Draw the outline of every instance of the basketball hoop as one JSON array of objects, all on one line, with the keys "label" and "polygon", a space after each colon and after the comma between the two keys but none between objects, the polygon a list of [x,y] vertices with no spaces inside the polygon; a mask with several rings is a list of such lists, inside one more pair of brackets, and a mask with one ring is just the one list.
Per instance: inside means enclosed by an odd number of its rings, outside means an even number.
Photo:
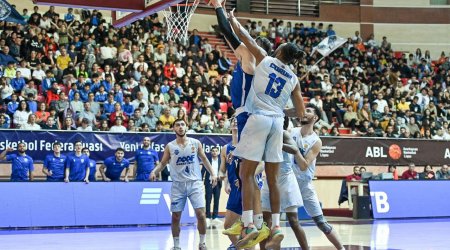
[{"label": "basketball hoop", "polygon": [[166,21],[167,27],[167,32],[168,40],[175,41],[179,41],[183,43],[186,43],[188,39],[188,28],[191,18],[197,7],[199,3],[199,0],[185,0],[178,4],[172,6],[162,11]]}]

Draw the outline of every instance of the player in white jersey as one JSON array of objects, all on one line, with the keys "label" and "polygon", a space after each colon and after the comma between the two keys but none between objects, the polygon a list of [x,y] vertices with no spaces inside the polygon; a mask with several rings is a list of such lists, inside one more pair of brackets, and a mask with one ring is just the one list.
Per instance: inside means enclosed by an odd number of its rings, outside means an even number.
[{"label": "player in white jersey", "polygon": [[[296,180],[296,177],[293,170],[293,155],[283,151],[283,162],[281,163],[278,181],[279,190],[282,194],[281,199],[281,211],[286,213],[290,226],[294,233],[302,249],[309,249],[308,243],[306,238],[306,234],[300,225],[298,219],[298,208],[304,205],[303,204],[302,198],[299,187]],[[264,215],[264,221],[269,225],[271,225],[271,215],[269,189],[268,191],[267,185],[263,185],[261,200],[262,200],[262,207]],[[273,246],[264,242],[260,242],[261,249],[271,249]],[[284,129],[287,129],[289,122],[289,118],[285,116]],[[286,130],[283,137],[283,141],[289,138],[289,134]]]},{"label": "player in white jersey", "polygon": [[240,140],[235,150],[234,155],[242,159],[240,171],[240,177],[242,181],[242,189],[243,211],[242,220],[245,227],[241,235],[242,239],[237,243],[237,248],[245,245],[250,241],[256,239],[259,233],[254,225],[253,212],[254,204],[260,203],[260,197],[254,195],[256,186],[252,180],[259,162],[265,160],[265,168],[270,195],[272,215],[272,227],[270,241],[275,245],[279,245],[284,237],[280,228],[280,200],[277,182],[279,166],[283,159],[282,151],[283,139],[283,110],[291,96],[299,117],[303,115],[304,107],[299,82],[296,75],[290,68],[289,64],[295,64],[296,60],[302,58],[304,53],[294,43],[287,43],[280,45],[274,53],[275,57],[271,57],[261,48],[257,44],[244,28],[239,25],[232,11],[230,15],[230,22],[234,30],[255,58],[256,62],[255,76],[245,104],[245,110],[250,115],[241,135]]},{"label": "player in white jersey", "polygon": [[[242,131],[246,124],[248,118],[248,114],[244,109],[245,103],[254,77],[255,65],[256,60],[247,47],[239,39],[234,33],[228,20],[223,5],[225,1],[219,0],[211,0],[210,3],[215,9],[218,22],[221,31],[229,45],[233,49],[234,53],[239,60],[235,67],[233,74],[230,88],[233,107],[236,111],[234,115],[237,123],[237,134],[236,143],[239,139]],[[259,232],[256,242],[252,242],[244,246],[246,248],[255,245],[270,234],[270,230],[267,226],[263,224],[263,216],[260,203],[254,203],[254,213],[253,217],[255,225]],[[242,228],[240,221],[238,221],[232,226],[227,223],[224,224],[226,229],[223,234],[233,234]],[[256,41],[266,52],[271,53],[272,45],[268,39],[258,37]],[[242,212],[242,206],[240,200],[241,196],[239,193],[239,216]],[[255,189],[254,195],[259,197],[260,193],[259,189]],[[225,165],[225,160],[221,162]],[[231,195],[230,198],[236,198]],[[228,222],[232,220],[225,220]],[[239,164],[240,160],[236,163]],[[232,242],[235,243],[234,239]]]},{"label": "player in white jersey", "polygon": [[294,170],[301,193],[305,209],[307,212],[313,219],[317,226],[326,236],[331,243],[338,249],[345,249],[340,241],[337,233],[327,221],[324,216],[315,190],[312,181],[315,170],[317,157],[320,152],[322,145],[322,143],[318,135],[313,131],[315,122],[319,120],[321,116],[320,110],[314,104],[308,104],[307,106],[305,115],[301,119],[301,127],[298,127],[291,130],[291,138],[285,142],[283,149],[294,155],[295,163]]},{"label": "player in white jersey", "polygon": [[189,138],[186,135],[187,128],[186,123],[183,119],[176,119],[173,124],[173,130],[176,135],[176,139],[168,144],[165,148],[161,161],[155,169],[151,172],[150,177],[151,181],[156,181],[156,176],[163,170],[168,162],[170,165],[170,171],[173,182],[171,192],[172,231],[174,243],[173,249],[177,250],[181,249],[179,245],[180,225],[181,214],[184,209],[187,199],[189,199],[195,211],[197,219],[197,226],[200,236],[199,250],[206,249],[205,237],[206,233],[205,198],[205,192],[201,174],[201,170],[198,158],[201,158],[203,164],[211,175],[210,179],[213,187],[217,184],[217,177],[215,176],[210,163],[203,150],[202,145],[197,139]]}]

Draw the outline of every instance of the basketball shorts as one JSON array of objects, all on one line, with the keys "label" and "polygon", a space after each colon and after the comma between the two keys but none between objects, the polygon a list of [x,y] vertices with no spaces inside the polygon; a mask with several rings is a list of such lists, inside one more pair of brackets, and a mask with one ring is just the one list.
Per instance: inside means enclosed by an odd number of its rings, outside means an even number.
[{"label": "basketball shorts", "polygon": [[238,133],[238,141],[240,140],[241,136],[241,134],[247,122],[249,116],[247,112],[243,112],[236,116],[237,127]]},{"label": "basketball shorts", "polygon": [[284,120],[283,117],[275,117],[253,114],[251,114],[248,118],[241,135],[239,142],[234,151],[234,155],[237,157],[258,162],[263,161],[273,163],[282,162],[283,160],[282,150],[283,140],[283,124]]},{"label": "basketball shorts", "polygon": [[173,181],[172,185],[171,192],[171,212],[180,212],[184,210],[187,199],[190,201],[194,209],[201,208],[205,208],[205,191],[203,182],[200,180],[196,181],[178,182]]},{"label": "basketball shorts", "polygon": [[317,194],[313,185],[312,181],[305,180],[297,178],[298,185],[300,190],[303,201],[303,206],[304,204],[305,209],[309,216],[314,217],[318,216],[323,214]]},{"label": "basketball shorts", "polygon": [[[281,212],[286,212],[286,209],[290,207],[299,207],[303,206],[302,196],[298,185],[296,182],[296,178],[293,172],[289,172],[291,173],[280,175],[278,178],[278,186],[280,194],[280,204]],[[263,211],[271,211],[269,189],[265,179],[265,182],[261,192],[261,196],[262,208]]]},{"label": "basketball shorts", "polygon": [[136,174],[135,182],[136,181],[149,181],[150,179],[150,173],[140,173]]}]

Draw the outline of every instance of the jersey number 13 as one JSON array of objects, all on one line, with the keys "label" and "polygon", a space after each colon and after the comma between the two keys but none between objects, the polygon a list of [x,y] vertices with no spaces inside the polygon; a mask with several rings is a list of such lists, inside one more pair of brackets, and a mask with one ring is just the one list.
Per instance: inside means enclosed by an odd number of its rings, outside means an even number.
[{"label": "jersey number 13", "polygon": [[269,73],[269,82],[266,88],[265,93],[273,98],[278,98],[280,95],[286,83],[286,80],[282,79],[284,78],[278,77],[275,73],[271,73],[270,75]]}]

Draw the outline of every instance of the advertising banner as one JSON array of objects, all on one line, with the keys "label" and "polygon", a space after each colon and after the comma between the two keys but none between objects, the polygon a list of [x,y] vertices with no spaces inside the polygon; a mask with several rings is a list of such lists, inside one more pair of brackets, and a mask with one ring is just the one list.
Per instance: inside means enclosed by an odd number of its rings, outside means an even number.
[{"label": "advertising banner", "polygon": [[[435,165],[450,164],[450,141],[390,139],[379,138],[321,137],[323,146],[317,161],[317,165],[352,165],[356,164],[367,165],[385,165],[389,164],[406,165],[412,162],[418,165],[430,164]],[[124,148],[126,158],[133,160],[135,151],[139,148],[144,137],[149,136],[152,141],[152,147],[161,157],[166,144],[175,139],[175,134],[171,133],[124,133],[43,131],[0,130],[0,152],[9,147],[16,149],[19,142],[27,143],[28,153],[36,162],[42,162],[46,155],[52,153],[52,144],[56,141],[63,143],[62,153],[73,153],[75,141],[81,140],[84,147],[90,148],[91,158],[101,163],[105,158],[114,155],[114,151],[119,147]],[[207,155],[215,145],[221,147],[231,141],[231,135],[201,134],[191,134],[187,136],[200,140]]]},{"label": "advertising banner", "polygon": [[[0,182],[0,212],[0,227],[30,227],[63,226],[110,225],[127,225],[150,224],[154,225],[171,224],[170,199],[171,182],[109,182],[96,182],[88,184],[80,183],[50,183],[44,182],[28,183]],[[190,202],[187,202],[181,218],[181,223],[192,223],[196,221],[195,212]]]},{"label": "advertising banner", "polygon": [[[161,157],[165,147],[169,142],[175,139],[175,134],[171,133],[120,133],[98,132],[74,132],[52,131],[32,131],[10,130],[0,130],[0,152],[9,147],[17,149],[17,145],[21,142],[26,143],[27,147],[27,154],[31,156],[35,162],[43,162],[46,155],[52,153],[52,144],[57,141],[62,143],[62,153],[65,154],[74,152],[74,142],[81,141],[84,147],[90,148],[90,158],[98,162],[102,162],[106,158],[114,155],[115,150],[120,147],[125,150],[125,157],[134,161],[134,155],[137,149],[140,147],[144,137],[149,136],[152,142],[151,146]],[[231,141],[231,135],[193,134],[188,136],[198,139],[203,145],[204,150],[208,154],[214,146],[220,147]]]},{"label": "advertising banner", "polygon": [[317,160],[317,164],[322,165],[352,165],[356,164],[365,165],[386,165],[390,164],[403,165],[407,165],[412,162],[418,165],[423,165],[427,164],[436,165],[450,164],[450,141],[422,140],[399,139],[357,138],[322,137],[323,146],[321,151]]},{"label": "advertising banner", "polygon": [[450,216],[450,200],[446,198],[450,189],[450,181],[446,180],[406,180],[402,181],[369,181],[369,187],[372,205],[374,219],[397,218],[439,217],[446,217]]}]

